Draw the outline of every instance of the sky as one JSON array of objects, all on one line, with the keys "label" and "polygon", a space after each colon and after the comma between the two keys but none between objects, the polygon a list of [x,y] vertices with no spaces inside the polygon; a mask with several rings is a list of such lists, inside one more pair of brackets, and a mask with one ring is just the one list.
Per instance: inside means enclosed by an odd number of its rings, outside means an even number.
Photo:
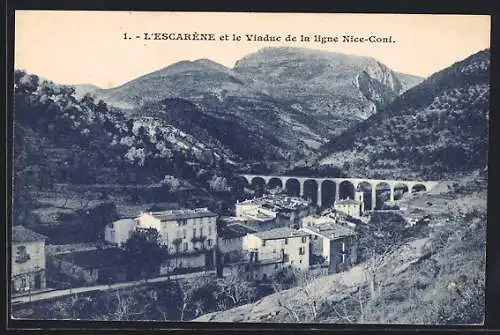
[{"label": "sky", "polygon": [[[118,86],[137,77],[165,67],[178,61],[207,58],[231,68],[237,60],[264,47],[275,46],[293,46],[372,57],[396,71],[425,77],[490,46],[490,17],[486,15],[375,14],[269,13],[143,12],[111,11],[43,11],[26,10],[15,12],[15,69],[20,68],[60,84],[93,84],[103,88]],[[216,41],[143,40],[144,33],[210,33],[215,35]],[[342,43],[342,35],[392,37],[393,43]],[[284,38],[289,35],[298,37],[298,41],[266,42],[247,42],[244,34],[268,34]],[[339,42],[322,44],[314,42],[313,35],[339,37]],[[242,41],[220,41],[220,35],[242,35]],[[312,41],[301,43],[299,35],[310,36]],[[124,33],[132,38],[124,40]]]}]

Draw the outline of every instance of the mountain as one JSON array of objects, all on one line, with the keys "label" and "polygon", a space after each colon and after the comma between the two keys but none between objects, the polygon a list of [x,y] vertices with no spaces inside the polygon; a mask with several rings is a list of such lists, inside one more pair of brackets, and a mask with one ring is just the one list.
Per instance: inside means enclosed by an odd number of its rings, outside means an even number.
[{"label": "mountain", "polygon": [[393,99],[419,79],[414,77],[409,80],[403,75],[395,73],[374,59],[298,48],[265,48],[239,60],[232,69],[207,59],[178,62],[114,88],[94,91],[95,97],[138,118],[144,115],[168,117],[169,111],[158,111],[158,103],[169,98],[172,109],[172,99],[180,99],[192,103],[196,108],[198,115],[209,122],[197,124],[206,132],[213,132],[217,140],[229,142],[234,153],[249,160],[286,162],[285,165],[305,159],[330,137],[363,120]]},{"label": "mountain", "polygon": [[335,165],[339,162],[347,162],[344,166],[353,175],[396,177],[420,177],[432,179],[485,167],[487,158],[490,64],[490,50],[483,50],[434,74],[418,85],[407,91],[378,113],[351,128],[322,147],[319,163],[323,165]]},{"label": "mountain", "polygon": [[252,83],[253,87],[282,101],[292,108],[298,119],[309,125],[325,137],[340,133],[348,127],[367,118],[407,89],[422,80],[422,78],[396,73],[383,64],[372,58],[302,48],[282,47],[264,48],[248,55],[236,62],[234,69],[241,77]]},{"label": "mountain", "polygon": [[[209,131],[217,130],[220,141],[227,135],[231,138],[240,138],[239,142],[231,144],[242,147],[236,150],[239,155],[250,156],[252,161],[259,161],[263,158],[269,161],[288,160],[292,157],[300,157],[306,155],[309,149],[306,143],[317,143],[316,147],[321,144],[319,136],[308,127],[290,118],[285,106],[270,96],[255,89],[244,81],[232,70],[209,60],[201,59],[194,61],[181,61],[162,69],[138,78],[118,87],[97,92],[95,96],[109,104],[123,109],[139,118],[143,115],[158,115],[155,104],[166,99],[181,99],[192,103],[188,108],[195,106],[197,113],[212,121],[199,125]],[[250,144],[261,149],[257,152],[248,153],[244,150]],[[168,111],[163,109],[162,114],[168,118]],[[244,137],[239,136],[241,132],[252,135]],[[173,106],[171,101],[168,105],[175,110],[179,106]],[[147,111],[150,107],[154,111]]]}]

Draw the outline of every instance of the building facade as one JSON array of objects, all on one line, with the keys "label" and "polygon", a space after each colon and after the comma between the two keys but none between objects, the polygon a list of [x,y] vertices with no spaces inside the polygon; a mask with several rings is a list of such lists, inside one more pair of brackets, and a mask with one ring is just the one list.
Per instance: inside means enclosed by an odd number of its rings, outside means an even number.
[{"label": "building facade", "polygon": [[333,223],[323,223],[318,225],[301,228],[301,231],[311,235],[311,264],[319,264],[328,267],[331,273],[341,272],[350,268],[357,262],[357,253],[356,234],[354,230],[350,228]]},{"label": "building facade", "polygon": [[271,194],[259,198],[251,199],[236,203],[236,216],[246,218],[252,220],[257,220],[269,222],[269,229],[273,229],[279,227],[290,227],[298,229],[302,218],[315,212],[315,207],[308,201],[301,198],[280,194]]},{"label": "building facade", "polygon": [[138,224],[137,220],[129,218],[118,220],[106,225],[105,230],[104,237],[105,235],[105,241],[113,245],[120,246],[127,242],[131,235],[135,230]]},{"label": "building facade", "polygon": [[247,265],[248,276],[252,279],[265,280],[271,277],[284,268],[294,268],[306,271],[309,269],[309,242],[310,237],[308,233],[287,227],[279,227],[271,230],[248,234],[243,239],[243,249],[247,255],[249,263]]},{"label": "building facade", "polygon": [[45,243],[46,237],[22,226],[13,226],[12,231],[12,247],[11,264],[12,294],[20,294],[42,290],[46,287],[46,270]]},{"label": "building facade", "polygon": [[349,197],[345,199],[334,202],[334,209],[340,212],[342,212],[353,217],[361,217],[364,212],[364,196],[363,192],[355,192],[355,199],[350,199]]},{"label": "building facade", "polygon": [[210,268],[215,267],[215,249],[217,242],[217,219],[218,215],[210,211],[206,208],[191,209],[173,210],[158,212],[150,212],[141,214],[138,218],[138,229],[145,228],[154,228],[159,232],[162,243],[168,247],[169,252],[173,255],[172,259],[164,263],[162,273],[174,268],[195,268],[204,266]]},{"label": "building facade", "polygon": [[235,218],[226,218],[221,223],[218,230],[218,249],[221,255],[221,259],[222,265],[226,265],[235,262],[241,261],[243,253],[243,239],[248,234],[257,232],[257,230],[250,227]]}]

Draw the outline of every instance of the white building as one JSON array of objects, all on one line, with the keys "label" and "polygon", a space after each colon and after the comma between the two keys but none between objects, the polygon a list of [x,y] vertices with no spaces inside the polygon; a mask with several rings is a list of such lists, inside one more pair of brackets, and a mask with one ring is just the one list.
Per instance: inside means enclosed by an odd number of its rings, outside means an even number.
[{"label": "white building", "polygon": [[127,218],[125,219],[118,220],[106,225],[104,235],[107,242],[114,245],[121,246],[129,239],[131,235],[135,230],[139,222],[135,219]]},{"label": "white building", "polygon": [[160,271],[164,272],[172,268],[190,268],[213,267],[215,262],[215,254],[214,252],[217,241],[217,231],[216,224],[218,215],[210,211],[206,208],[198,208],[196,209],[187,209],[142,213],[138,218],[138,229],[142,229],[153,228],[157,230],[163,243],[168,246],[169,251],[174,257],[173,261],[166,263],[164,268]]},{"label": "white building", "polygon": [[218,233],[218,240],[217,244],[221,255],[221,259],[223,264],[229,264],[233,262],[237,262],[242,260],[241,258],[243,250],[243,241],[244,237],[248,234],[257,232],[258,231],[246,225],[238,220],[234,220],[233,222],[224,225],[219,228]]},{"label": "white building", "polygon": [[287,227],[281,227],[274,229],[255,233],[247,234],[243,239],[243,248],[249,255],[249,277],[265,280],[275,274],[281,269],[286,267],[291,268],[291,267],[303,270],[309,270],[309,234]]},{"label": "white building", "polygon": [[12,294],[19,294],[42,290],[46,287],[46,274],[45,242],[46,237],[22,226],[17,225],[12,227],[12,246],[11,259],[12,269],[11,273],[12,285]]},{"label": "white building", "polygon": [[282,194],[273,194],[254,199],[251,199],[236,203],[236,216],[245,218],[263,223],[267,223],[271,229],[276,227],[291,226],[299,227],[301,219],[306,216],[312,214],[315,210],[314,206],[309,202],[303,199]]},{"label": "white building", "polygon": [[354,217],[359,217],[363,215],[364,209],[364,196],[363,192],[355,192],[355,199],[351,199],[348,197],[345,199],[334,202],[334,209],[338,211],[342,212]]},{"label": "white building", "polygon": [[353,229],[330,222],[317,225],[301,228],[301,231],[311,235],[311,263],[326,265],[329,267],[330,272],[339,272],[348,269],[356,263],[357,257],[356,233]]}]

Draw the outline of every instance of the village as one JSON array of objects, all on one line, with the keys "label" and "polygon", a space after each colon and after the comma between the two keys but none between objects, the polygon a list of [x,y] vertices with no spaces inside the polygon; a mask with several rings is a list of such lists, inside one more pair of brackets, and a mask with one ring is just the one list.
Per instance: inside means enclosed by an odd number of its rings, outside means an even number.
[{"label": "village", "polygon": [[[348,197],[334,201],[333,206],[320,210],[311,200],[285,194],[278,189],[261,196],[235,202],[233,216],[221,216],[205,207],[143,212],[136,216],[121,218],[106,225],[98,246],[46,245],[47,237],[19,225],[13,226],[12,261],[12,292],[14,297],[34,296],[38,293],[100,285],[110,285],[135,281],[168,278],[172,276],[192,276],[210,274],[221,277],[234,270],[244,275],[246,280],[265,282],[271,280],[278,272],[288,269],[307,271],[321,269],[327,274],[345,271],[358,264],[356,226],[368,223],[372,211],[365,211],[363,192],[354,192],[354,200]],[[166,252],[158,267],[148,274],[142,273],[124,255],[124,246],[134,233],[155,230]],[[415,222],[408,216],[407,222]]]}]

